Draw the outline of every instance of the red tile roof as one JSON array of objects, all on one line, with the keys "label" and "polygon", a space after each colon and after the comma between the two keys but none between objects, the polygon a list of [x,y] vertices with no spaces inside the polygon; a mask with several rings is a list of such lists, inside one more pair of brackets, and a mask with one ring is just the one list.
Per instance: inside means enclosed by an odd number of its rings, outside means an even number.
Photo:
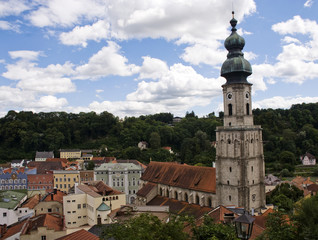
[{"label": "red tile roof", "polygon": [[62,231],[64,227],[63,224],[63,215],[61,215],[56,213],[53,213],[49,214],[41,214],[33,217],[29,219],[22,230],[21,234],[28,234],[32,231],[37,229],[39,227],[47,227],[47,229],[52,229],[56,231]]},{"label": "red tile roof", "polygon": [[[56,201],[62,203],[63,205],[63,196],[66,196],[67,194],[59,190],[56,190],[56,193],[52,192],[47,194],[42,200],[43,201],[48,202],[52,201]],[[53,200],[52,198],[53,196]]]},{"label": "red tile roof", "polygon": [[89,232],[83,229],[77,231],[62,237],[55,239],[58,240],[99,240],[100,238],[92,233]]},{"label": "red tile roof", "polygon": [[312,192],[318,192],[318,185],[316,184],[312,184],[308,186],[307,189]]},{"label": "red tile roof", "polygon": [[216,223],[222,223],[226,222],[226,215],[232,215],[236,218],[238,215],[236,213],[221,205],[219,206],[209,213],[208,214],[209,216],[213,218]]},{"label": "red tile roof", "polygon": [[253,227],[252,232],[252,236],[251,234],[250,240],[254,240],[255,239],[260,235],[262,234],[265,229],[260,226],[256,224],[254,224]]},{"label": "red tile roof", "polygon": [[91,195],[97,197],[101,195],[104,196],[112,195],[116,195],[125,194],[121,192],[111,188],[102,181],[88,181],[90,182],[85,182],[82,184],[78,185],[78,188],[86,193]]},{"label": "red tile roof", "polygon": [[255,217],[255,221],[254,223],[265,229],[266,227],[266,219],[269,214],[274,212],[276,211],[272,209],[270,208],[266,210],[262,215],[258,216],[253,216]]},{"label": "red tile roof", "polygon": [[147,206],[169,206],[169,210],[172,214],[195,216],[193,217],[198,218],[211,211],[213,209],[209,207],[201,207],[200,205],[194,204],[189,204],[188,202],[180,201],[174,199],[170,199],[166,197],[160,196],[158,195],[148,203],[147,202]]},{"label": "red tile roof", "polygon": [[23,204],[23,208],[24,207],[31,209],[35,209],[34,208],[40,201],[40,196],[41,195],[37,194],[33,196],[27,200],[25,204]]},{"label": "red tile roof", "polygon": [[58,170],[63,170],[63,168],[61,162],[45,162],[37,162],[33,161],[28,163],[28,167],[36,167],[37,169],[37,173],[40,174],[45,174],[49,171]]},{"label": "red tile roof", "polygon": [[149,182],[137,192],[137,196],[146,197],[149,192],[154,188],[157,187],[157,184],[156,184]]},{"label": "red tile roof", "polygon": [[15,223],[9,226],[6,231],[0,239],[6,239],[22,231],[22,230],[28,219],[24,220],[25,221]]},{"label": "red tile roof", "polygon": [[204,167],[184,165],[176,163],[164,162],[155,162],[151,161],[141,178],[142,180],[151,182],[155,183],[159,183],[171,186],[180,187],[180,188],[189,189],[206,192],[215,193],[216,191],[216,175],[215,168],[209,167]]}]

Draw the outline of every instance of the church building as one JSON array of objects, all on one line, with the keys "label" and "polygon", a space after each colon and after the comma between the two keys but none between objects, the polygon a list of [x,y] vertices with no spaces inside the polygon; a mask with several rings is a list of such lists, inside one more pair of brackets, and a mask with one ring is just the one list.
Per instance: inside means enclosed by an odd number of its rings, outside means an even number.
[{"label": "church building", "polygon": [[247,77],[252,74],[252,69],[250,64],[244,57],[243,50],[245,43],[245,39],[238,35],[236,27],[237,21],[234,17],[233,11],[233,17],[230,23],[232,27],[232,33],[224,42],[225,47],[228,51],[227,58],[223,64],[221,70],[221,76],[226,79],[226,83],[222,85],[223,91],[224,113],[224,125],[216,128],[216,163],[215,168],[207,167],[200,167],[171,163],[159,163],[151,162],[141,178],[142,184],[142,188],[138,191],[136,204],[141,205],[145,205],[158,195],[168,198],[186,202],[190,204],[197,204],[203,207],[216,207],[220,205],[233,205],[239,207],[243,207],[247,210],[251,211],[252,209],[256,211],[265,206],[266,201],[264,180],[265,174],[262,135],[262,131],[261,127],[253,123],[251,89],[252,84],[247,81]]}]

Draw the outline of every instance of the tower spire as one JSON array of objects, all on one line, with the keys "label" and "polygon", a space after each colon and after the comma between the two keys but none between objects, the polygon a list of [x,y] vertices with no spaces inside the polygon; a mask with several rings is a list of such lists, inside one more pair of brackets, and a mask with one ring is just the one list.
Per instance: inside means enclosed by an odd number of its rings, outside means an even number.
[{"label": "tower spire", "polygon": [[237,34],[237,28],[236,30],[237,21],[234,17],[234,11],[232,11],[232,18],[230,21],[232,28],[231,30],[232,32],[229,37],[227,37],[224,43],[225,48],[229,51],[226,61],[223,64],[221,70],[221,76],[225,77],[227,81],[226,85],[227,84],[234,83],[247,83],[246,77],[252,74],[252,69],[250,64],[245,58],[244,60],[244,55],[242,51],[245,45],[245,41],[244,38]]}]

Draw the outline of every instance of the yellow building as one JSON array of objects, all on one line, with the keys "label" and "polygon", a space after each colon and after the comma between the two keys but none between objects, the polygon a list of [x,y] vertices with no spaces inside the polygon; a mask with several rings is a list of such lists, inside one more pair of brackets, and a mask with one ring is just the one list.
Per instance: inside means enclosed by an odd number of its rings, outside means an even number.
[{"label": "yellow building", "polygon": [[76,183],[75,190],[75,194],[71,194],[63,197],[64,212],[65,220],[65,228],[77,228],[84,225],[88,225],[92,226],[98,224],[104,224],[112,222],[108,215],[112,210],[117,209],[126,204],[126,198],[125,193],[120,192],[111,188],[101,181],[94,181],[78,185]]},{"label": "yellow building", "polygon": [[81,158],[81,150],[77,149],[61,149],[60,152],[60,158],[73,159],[77,159]]},{"label": "yellow building", "polygon": [[80,172],[78,171],[68,171],[60,170],[56,170],[54,171],[53,172],[54,184],[54,188],[64,192],[69,193],[70,188],[72,188],[73,187],[75,183],[80,183]]}]

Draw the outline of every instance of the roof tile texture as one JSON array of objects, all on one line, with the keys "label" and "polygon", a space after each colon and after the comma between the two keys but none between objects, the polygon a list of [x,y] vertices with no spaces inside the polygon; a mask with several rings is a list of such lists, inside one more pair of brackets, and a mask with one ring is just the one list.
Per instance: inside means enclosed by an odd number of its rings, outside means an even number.
[{"label": "roof tile texture", "polygon": [[176,163],[160,162],[151,162],[140,179],[147,181],[155,183],[159,183],[172,186],[200,191],[214,193],[216,192],[216,175],[215,168],[209,167],[204,167],[184,165]]},{"label": "roof tile texture", "polygon": [[137,196],[146,197],[149,192],[155,187],[158,185],[150,182],[149,182],[137,192]]},{"label": "roof tile texture", "polygon": [[74,232],[63,237],[56,239],[59,240],[91,240],[99,240],[99,237],[83,229],[80,230],[75,232]]}]

